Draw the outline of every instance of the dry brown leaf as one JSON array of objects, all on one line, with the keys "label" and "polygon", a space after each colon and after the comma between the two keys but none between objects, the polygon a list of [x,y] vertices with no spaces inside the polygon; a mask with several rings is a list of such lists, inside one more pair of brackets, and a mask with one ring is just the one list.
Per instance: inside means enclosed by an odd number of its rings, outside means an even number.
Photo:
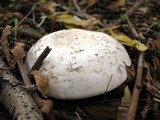
[{"label": "dry brown leaf", "polygon": [[11,51],[15,60],[18,60],[23,58],[24,56],[25,58],[25,52],[23,48],[24,48],[24,43],[19,43],[17,41],[15,46]]},{"label": "dry brown leaf", "polygon": [[154,78],[155,79],[159,81],[160,81],[160,62],[158,58],[154,56],[153,55],[152,60],[154,65],[154,69],[155,73]]},{"label": "dry brown leaf", "polygon": [[116,5],[120,7],[125,6],[126,2],[126,0],[117,0],[116,4],[118,4]]},{"label": "dry brown leaf", "polygon": [[158,40],[154,40],[150,38],[149,40],[148,38],[147,45],[149,48],[149,49],[153,49],[160,50],[160,41]]},{"label": "dry brown leaf", "polygon": [[41,4],[40,9],[42,12],[43,13],[45,13],[47,15],[51,15],[55,12],[56,8],[56,6],[57,6],[55,2],[51,1],[45,1],[45,2]]},{"label": "dry brown leaf", "polygon": [[160,99],[160,80],[157,80],[157,78],[155,78],[156,70],[155,68],[152,72],[153,72],[153,75],[151,75],[151,71],[150,68],[151,70],[153,66],[150,66],[152,65],[146,62],[144,63],[144,67],[146,70],[146,74],[144,80],[145,78],[144,83],[144,84],[149,92],[154,96]]},{"label": "dry brown leaf", "polygon": [[2,12],[3,18],[3,20],[7,20],[13,17],[14,15],[14,13],[12,12],[4,12],[3,14]]},{"label": "dry brown leaf", "polygon": [[81,7],[87,9],[93,6],[97,3],[97,0],[81,0],[79,4],[80,6]]},{"label": "dry brown leaf", "polygon": [[2,49],[3,52],[9,64],[11,62],[11,58],[9,46],[8,40],[8,36],[12,33],[11,32],[12,27],[11,26],[7,26],[3,31],[1,37],[1,41],[0,41]]},{"label": "dry brown leaf", "polygon": [[17,120],[23,120],[22,115],[18,115],[17,118]]},{"label": "dry brown leaf", "polygon": [[33,74],[33,78],[34,77],[37,88],[41,93],[45,98],[48,93],[48,87],[49,89],[48,84],[48,77],[44,75],[39,71],[35,70],[36,71],[32,71],[31,74],[32,76]]}]

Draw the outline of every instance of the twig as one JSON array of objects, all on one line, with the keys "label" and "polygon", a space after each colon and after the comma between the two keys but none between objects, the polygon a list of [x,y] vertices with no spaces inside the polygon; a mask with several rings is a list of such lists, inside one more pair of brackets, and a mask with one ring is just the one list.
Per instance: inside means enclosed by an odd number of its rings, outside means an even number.
[{"label": "twig", "polygon": [[[17,28],[17,33],[18,31],[19,35],[23,35],[34,39],[39,39],[43,36],[42,35],[33,33],[32,32],[28,32],[24,30]],[[6,28],[1,27],[0,26],[0,31],[2,31]]]},{"label": "twig", "polygon": [[155,102],[154,105],[154,120],[159,120],[160,119],[159,112],[159,107],[158,102]]},{"label": "twig", "polygon": [[[59,4],[57,4],[57,6],[64,10],[68,11],[68,12],[81,18],[86,19],[86,16],[85,16],[82,14],[78,12],[73,10],[69,10],[66,6],[63,6]],[[89,17],[87,17],[87,18],[88,18]]]},{"label": "twig", "polygon": [[72,0],[74,4],[74,5],[79,13],[83,16],[88,19],[90,19],[88,16],[83,13],[81,9],[78,5],[76,1],[77,0]]},{"label": "twig", "polygon": [[[41,110],[41,112],[46,113],[48,114],[50,111],[53,105],[52,101],[50,100],[44,100],[39,97],[37,93],[33,93],[33,97],[35,101],[40,108]],[[23,62],[21,60],[17,60],[18,66],[21,73],[21,75],[26,86],[27,85],[31,85],[30,79],[29,78],[27,74],[28,73],[25,67],[24,66]]]},{"label": "twig", "polygon": [[35,70],[39,70],[39,69],[41,66],[44,60],[50,52],[52,50],[47,46],[38,58],[31,69],[29,73],[29,75],[31,71]]},{"label": "twig", "polygon": [[132,96],[131,102],[128,113],[127,118],[127,120],[135,120],[136,112],[138,104],[140,94],[141,90],[141,84],[142,80],[143,68],[144,57],[144,53],[142,51],[139,55],[138,65],[137,69],[137,73],[135,82]]},{"label": "twig", "polygon": [[107,84],[106,88],[103,100],[103,106],[105,103],[105,101],[108,89],[113,76],[113,74],[112,74],[109,81],[108,86]]},{"label": "twig", "polygon": [[[44,100],[39,97],[37,93],[33,93],[33,97],[35,101],[40,108],[41,110],[41,112],[48,114],[50,111],[53,105],[52,101],[48,99],[49,100]],[[23,63],[22,60],[17,60],[18,66],[22,77],[25,84],[26,85],[31,85],[31,82],[27,74],[28,72],[26,69],[26,68]]]},{"label": "twig", "polygon": [[133,7],[131,7],[127,12],[126,14],[129,18],[133,13],[133,12],[143,4],[144,4],[146,0],[140,0],[136,2]]},{"label": "twig", "polygon": [[[129,17],[133,14],[136,9],[140,7],[143,3],[145,3],[146,0],[140,0],[138,1],[134,4],[135,5],[131,7],[125,14],[125,15]],[[121,19],[117,19],[119,20],[115,23],[118,24],[121,22]]]},{"label": "twig", "polygon": [[17,63],[22,77],[24,84],[25,85],[27,86],[32,84],[27,74],[26,75],[27,71],[25,69],[23,62],[23,60],[17,60]]},{"label": "twig", "polygon": [[149,93],[148,93],[145,106],[144,107],[141,113],[142,119],[142,120],[146,120],[147,114],[148,114],[151,102],[151,97]]},{"label": "twig", "polygon": [[75,113],[79,120],[82,120],[77,111]]},{"label": "twig", "polygon": [[72,0],[74,4],[75,8],[76,6],[77,11],[81,13],[82,12],[80,7],[78,5],[76,0]]},{"label": "twig", "polygon": [[129,17],[127,17],[127,22],[131,31],[132,34],[134,38],[139,38],[139,35],[135,29],[134,25],[133,25],[129,19]]},{"label": "twig", "polygon": [[33,11],[37,6],[38,5],[34,5],[34,6],[24,18],[11,30],[14,30],[27,18]]}]

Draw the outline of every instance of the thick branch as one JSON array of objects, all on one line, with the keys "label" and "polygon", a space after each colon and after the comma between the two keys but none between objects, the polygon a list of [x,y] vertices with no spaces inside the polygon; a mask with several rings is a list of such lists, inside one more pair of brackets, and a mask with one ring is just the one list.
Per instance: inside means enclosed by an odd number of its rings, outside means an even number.
[{"label": "thick branch", "polygon": [[[11,114],[18,118],[23,118],[23,120],[43,120],[43,118],[40,112],[31,95],[29,95],[27,91],[22,87],[21,86],[18,81],[10,72],[11,71],[6,70],[2,70],[0,71],[1,73],[0,87],[1,89],[1,101],[4,105],[9,111]],[[0,68],[6,67],[5,63],[0,58]]]}]

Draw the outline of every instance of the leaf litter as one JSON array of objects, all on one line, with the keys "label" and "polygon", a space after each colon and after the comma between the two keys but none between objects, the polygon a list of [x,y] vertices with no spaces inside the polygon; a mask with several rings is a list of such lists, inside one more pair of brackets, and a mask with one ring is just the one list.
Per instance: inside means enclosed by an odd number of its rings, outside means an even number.
[{"label": "leaf litter", "polygon": [[[114,91],[107,93],[104,106],[103,95],[83,100],[75,101],[61,101],[53,99],[54,105],[48,117],[49,120],[54,119],[78,119],[90,120],[95,119],[100,120],[104,119],[113,120],[115,119],[120,120],[126,120],[127,114],[122,113],[117,115],[117,110],[120,111],[119,107],[126,108],[125,112],[128,111],[131,102],[131,98],[130,94],[132,95],[137,68],[138,60],[138,54],[143,51],[144,53],[144,61],[142,81],[142,89],[137,110],[142,112],[136,114],[136,118],[143,116],[143,118],[150,120],[151,118],[158,119],[160,117],[160,113],[154,114],[159,109],[153,106],[159,105],[160,97],[160,75],[159,77],[160,69],[160,45],[159,38],[160,25],[159,4],[158,0],[150,1],[145,0],[135,1],[115,0],[111,1],[105,0],[90,0],[87,2],[84,0],[73,0],[69,1],[59,0],[50,1],[46,0],[33,1],[25,0],[14,1],[0,2],[0,12],[1,49],[3,50],[3,54],[7,60],[9,65],[17,65],[13,63],[14,59],[24,59],[26,53],[29,49],[40,37],[39,35],[44,35],[62,29],[78,28],[96,31],[101,31],[111,35],[121,42],[127,50],[132,60],[133,68],[128,68],[128,70],[132,76],[132,80],[126,82]],[[139,37],[135,38],[133,35],[124,15],[128,15],[128,19],[132,22],[133,26],[137,32]],[[12,28],[16,27],[19,31],[17,31],[17,37],[8,25],[12,26]],[[22,30],[26,30],[31,28],[37,32],[32,31],[21,34]],[[11,72],[13,72],[17,78],[22,78],[17,73],[17,68]],[[47,94],[47,84],[42,90],[42,94]],[[31,8],[36,5],[38,6],[30,12]],[[17,18],[19,25],[17,27],[15,22]],[[149,106],[144,104],[148,102],[150,100]],[[8,41],[14,41],[13,45]],[[37,77],[43,76],[41,74],[36,76]],[[22,43],[16,44],[17,41]],[[24,16],[27,16],[24,20]],[[38,35],[35,38],[34,35]],[[129,88],[125,92],[126,88]],[[130,97],[124,97],[129,95]],[[0,111],[1,112],[5,113],[4,111]]]}]

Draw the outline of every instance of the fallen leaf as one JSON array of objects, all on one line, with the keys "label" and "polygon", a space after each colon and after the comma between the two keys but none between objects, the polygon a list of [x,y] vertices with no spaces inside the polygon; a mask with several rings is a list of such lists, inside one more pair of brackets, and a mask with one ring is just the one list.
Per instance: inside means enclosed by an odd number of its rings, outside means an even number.
[{"label": "fallen leaf", "polygon": [[12,26],[11,28],[11,26],[7,26],[3,31],[1,37],[1,41],[0,41],[2,49],[3,52],[8,62],[9,63],[10,63],[12,58],[11,58],[9,45],[8,41],[8,37],[11,33]]},{"label": "fallen leaf", "polygon": [[160,62],[158,58],[154,56],[153,55],[152,59],[154,66],[154,73],[155,71],[154,79],[158,80],[159,82],[160,78]]},{"label": "fallen leaf", "polygon": [[17,120],[23,120],[22,115],[17,115]]},{"label": "fallen leaf", "polygon": [[[156,73],[156,69],[154,68],[153,70],[154,65],[153,67],[150,63],[144,62],[144,67],[146,70],[146,74],[145,74],[143,83],[146,87],[147,91],[148,91],[155,97],[159,99],[160,99],[160,80],[157,80],[156,75],[157,77]],[[151,69],[153,74],[152,76],[151,74]]]},{"label": "fallen leaf", "polygon": [[52,15],[56,10],[57,4],[55,2],[51,1],[49,1],[41,0],[41,4],[40,9],[43,14],[48,15]]},{"label": "fallen leaf", "polygon": [[150,48],[148,49],[153,49],[160,50],[160,41],[158,40],[154,40],[150,38],[150,39],[147,40],[147,46]]},{"label": "fallen leaf", "polygon": [[125,6],[126,2],[126,0],[117,0],[116,4],[118,4],[116,5],[120,7]]},{"label": "fallen leaf", "polygon": [[87,9],[92,7],[99,1],[95,0],[81,0],[79,4],[81,8]]},{"label": "fallen leaf", "polygon": [[39,71],[35,70],[36,71],[32,71],[31,74],[32,76],[33,74],[33,78],[34,77],[37,88],[41,93],[45,98],[48,93],[48,87],[49,89],[48,84],[48,77],[44,75]]},{"label": "fallen leaf", "polygon": [[7,20],[13,17],[14,15],[14,13],[12,12],[4,12],[3,15],[3,19],[6,20]]},{"label": "fallen leaf", "polygon": [[54,15],[54,21],[64,23],[67,28],[77,28],[78,27],[87,28],[91,26],[93,26],[98,23],[98,20],[95,19],[83,20],[76,16],[74,16],[64,13],[65,14],[60,14]]},{"label": "fallen leaf", "polygon": [[128,46],[133,47],[140,51],[146,51],[148,48],[149,47],[139,41],[134,39],[132,39],[126,35],[118,31],[115,31],[110,29],[109,31],[110,31],[112,37],[113,37],[119,41],[124,45]]},{"label": "fallen leaf", "polygon": [[160,103],[160,99],[158,99],[154,97],[153,100],[155,102],[156,102]]},{"label": "fallen leaf", "polygon": [[42,3],[46,2],[46,0],[38,0]]},{"label": "fallen leaf", "polygon": [[11,51],[15,60],[18,60],[23,58],[24,56],[25,58],[26,53],[25,55],[24,47],[24,43],[20,43],[16,42],[15,44],[17,44],[15,46]]}]

